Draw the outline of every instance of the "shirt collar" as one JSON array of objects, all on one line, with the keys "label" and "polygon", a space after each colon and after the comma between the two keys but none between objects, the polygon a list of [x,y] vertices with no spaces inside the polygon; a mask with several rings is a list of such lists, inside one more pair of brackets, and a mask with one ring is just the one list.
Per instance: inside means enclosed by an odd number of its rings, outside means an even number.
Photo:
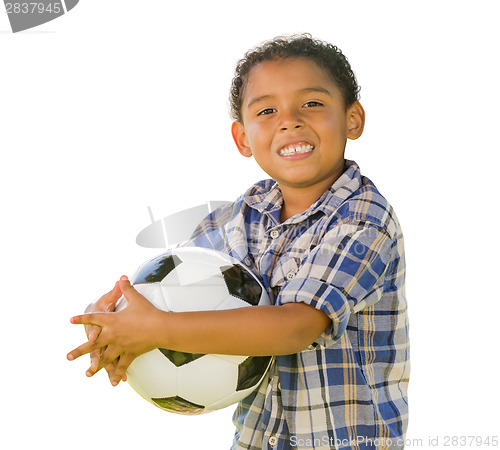
[{"label": "shirt collar", "polygon": [[[331,214],[354,192],[361,186],[362,182],[359,166],[353,161],[349,160],[345,160],[344,172],[324,194],[315,202],[304,213],[297,215],[290,219],[291,223],[299,222],[313,214],[320,211],[327,215]],[[274,216],[281,208],[283,201],[281,190],[277,182],[273,180],[265,180],[253,186],[245,195],[243,200],[252,208],[263,214]]]}]

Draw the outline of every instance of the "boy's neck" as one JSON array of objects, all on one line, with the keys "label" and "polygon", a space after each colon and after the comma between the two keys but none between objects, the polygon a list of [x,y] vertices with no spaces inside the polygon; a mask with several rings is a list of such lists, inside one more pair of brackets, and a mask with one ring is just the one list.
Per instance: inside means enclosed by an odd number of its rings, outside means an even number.
[{"label": "boy's neck", "polygon": [[295,183],[283,180],[279,184],[282,194],[283,202],[280,214],[280,223],[284,222],[293,216],[304,212],[324,194],[337,180],[344,172],[345,168],[345,160],[343,157],[331,170],[325,178],[316,179],[311,183]]},{"label": "boy's neck", "polygon": [[280,186],[283,198],[283,203],[280,214],[280,222],[283,223],[291,217],[304,212],[315,202],[319,199],[324,192],[331,187],[335,180],[329,181],[318,186],[317,185],[305,188],[296,188],[288,186]]}]

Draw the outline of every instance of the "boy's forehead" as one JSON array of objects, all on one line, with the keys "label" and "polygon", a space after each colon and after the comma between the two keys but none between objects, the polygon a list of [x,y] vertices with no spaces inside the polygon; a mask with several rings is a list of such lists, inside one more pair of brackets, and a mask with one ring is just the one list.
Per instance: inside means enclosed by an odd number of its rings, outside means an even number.
[{"label": "boy's forehead", "polygon": [[304,57],[280,59],[262,61],[255,65],[250,71],[247,78],[247,83],[253,83],[257,80],[264,78],[268,81],[282,76],[284,73],[288,76],[293,76],[294,71],[300,70],[301,72],[305,71],[315,75],[323,77],[325,76],[331,80],[331,79],[323,68],[316,62],[313,59]]},{"label": "boy's forehead", "polygon": [[310,91],[316,90],[331,94],[338,89],[336,83],[328,73],[313,60],[305,57],[293,58],[265,61],[260,62],[251,69],[247,77],[243,92],[243,104],[247,107],[259,100],[283,91],[291,90]]}]

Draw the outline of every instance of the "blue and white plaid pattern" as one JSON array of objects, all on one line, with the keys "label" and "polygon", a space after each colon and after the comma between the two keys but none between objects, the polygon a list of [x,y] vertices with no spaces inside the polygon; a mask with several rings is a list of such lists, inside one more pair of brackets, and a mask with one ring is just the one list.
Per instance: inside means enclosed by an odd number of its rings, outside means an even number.
[{"label": "blue and white plaid pattern", "polygon": [[407,389],[410,369],[407,306],[404,287],[405,273],[403,237],[394,211],[370,180],[362,175],[357,164],[346,160],[345,172],[308,210],[280,224],[279,217],[282,200],[280,188],[272,179],[257,183],[235,202],[216,210],[203,221],[186,244],[212,248],[233,255],[260,276],[274,303],[303,302],[323,311],[331,318],[331,324],[317,340],[298,354],[277,357],[268,377],[257,391],[238,404],[234,417],[236,432],[233,449],[326,449],[341,448],[364,449],[402,448],[408,420]]}]

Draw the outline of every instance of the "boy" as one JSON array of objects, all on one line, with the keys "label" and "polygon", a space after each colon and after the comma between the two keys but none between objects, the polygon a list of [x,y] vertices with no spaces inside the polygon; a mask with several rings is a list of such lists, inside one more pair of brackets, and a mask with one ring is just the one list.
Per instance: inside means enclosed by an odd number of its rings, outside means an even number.
[{"label": "boy", "polygon": [[274,305],[226,311],[178,313],[168,313],[157,310],[132,287],[125,276],[90,309],[108,312],[123,292],[130,305],[119,313],[94,312],[73,318],[71,322],[89,325],[89,341],[71,352],[69,360],[90,352],[92,357],[89,377],[104,366],[115,386],[135,357],[158,346],[186,352],[258,355],[276,355],[276,362],[258,390],[239,403],[234,415],[236,430],[233,449],[346,448],[402,448],[407,425],[408,329],[404,291],[405,266],[402,234],[395,213],[368,178],[362,176],[356,163],[343,159],[346,140],[361,137],[364,125],[364,111],[358,100],[359,87],[347,60],[337,48],[304,35],[287,38],[277,38],[247,53],[238,65],[231,92],[232,134],[240,154],[253,157],[272,179],[258,182],[236,201],[211,213],[199,226],[188,243],[229,253],[260,275]]}]

